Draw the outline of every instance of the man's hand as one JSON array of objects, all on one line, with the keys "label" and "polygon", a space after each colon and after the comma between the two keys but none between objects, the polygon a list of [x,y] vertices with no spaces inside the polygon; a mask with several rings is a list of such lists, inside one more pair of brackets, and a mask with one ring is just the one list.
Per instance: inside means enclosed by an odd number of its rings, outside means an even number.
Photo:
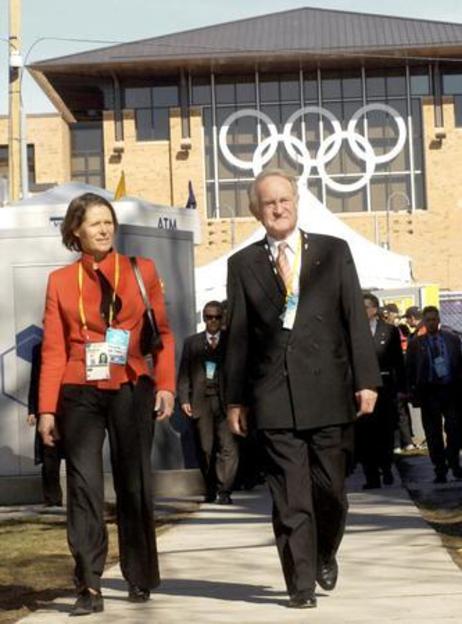
[{"label": "man's hand", "polygon": [[363,389],[356,392],[355,394],[358,410],[357,415],[358,417],[365,414],[369,414],[373,412],[376,403],[377,397],[377,392],[373,390],[367,389]]},{"label": "man's hand", "polygon": [[33,425],[34,427],[37,423],[37,418],[35,414],[28,414],[27,419],[27,424],[32,427]]},{"label": "man's hand", "polygon": [[174,407],[174,394],[167,390],[159,390],[156,394],[155,402],[154,411],[156,415],[156,420],[160,421],[168,418],[172,415]]},{"label": "man's hand", "polygon": [[182,411],[189,417],[192,417],[193,413],[192,411],[192,407],[190,403],[185,403],[181,404],[181,406]]},{"label": "man's hand", "polygon": [[43,442],[45,446],[54,447],[57,440],[59,440],[59,434],[56,426],[56,422],[55,415],[51,413],[42,413],[39,418],[38,431],[42,438]]},{"label": "man's hand", "polygon": [[227,408],[227,416],[228,426],[230,430],[233,434],[238,435],[243,437],[247,436],[248,430],[247,422],[247,418],[248,408],[244,406],[240,405],[229,405]]}]

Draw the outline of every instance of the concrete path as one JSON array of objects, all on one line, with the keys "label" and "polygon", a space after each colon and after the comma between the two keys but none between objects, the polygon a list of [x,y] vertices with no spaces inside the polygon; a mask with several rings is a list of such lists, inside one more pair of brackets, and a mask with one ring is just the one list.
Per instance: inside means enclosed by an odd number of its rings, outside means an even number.
[{"label": "concrete path", "polygon": [[[339,554],[340,578],[336,590],[330,594],[318,591],[318,609],[299,611],[287,609],[281,574],[269,519],[270,502],[264,486],[250,493],[235,495],[233,507],[205,505],[198,511],[160,536],[159,545],[163,583],[147,605],[132,605],[126,601],[126,587],[117,566],[108,571],[104,579],[105,613],[84,618],[86,623],[137,624],[151,622],[158,624],[258,624],[309,623],[318,624],[385,624],[396,623],[441,624],[461,621],[462,597],[462,573],[451,560],[435,532],[426,525],[405,491],[399,486],[365,493],[360,490],[360,479],[354,476],[350,484],[350,511],[347,531]],[[26,624],[58,624],[66,622],[72,601],[62,599],[52,603],[47,611],[37,612],[20,621]]]}]

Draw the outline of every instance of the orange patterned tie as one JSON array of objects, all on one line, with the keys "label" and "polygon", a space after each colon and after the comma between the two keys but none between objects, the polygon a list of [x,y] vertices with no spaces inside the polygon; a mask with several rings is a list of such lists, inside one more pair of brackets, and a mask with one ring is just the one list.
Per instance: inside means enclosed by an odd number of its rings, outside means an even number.
[{"label": "orange patterned tie", "polygon": [[276,261],[276,265],[278,272],[282,279],[285,285],[287,291],[290,289],[292,273],[288,257],[287,258],[286,249],[288,248],[288,244],[285,242],[281,242],[278,246],[278,253]]}]

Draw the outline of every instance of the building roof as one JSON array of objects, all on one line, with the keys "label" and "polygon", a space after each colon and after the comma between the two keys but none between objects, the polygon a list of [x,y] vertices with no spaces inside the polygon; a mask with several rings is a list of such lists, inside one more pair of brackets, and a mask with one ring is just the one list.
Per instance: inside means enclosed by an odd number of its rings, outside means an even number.
[{"label": "building roof", "polygon": [[390,16],[311,8],[307,7],[230,22],[103,48],[95,50],[42,61],[32,64],[31,68],[37,70],[103,65],[108,66],[119,66],[136,62],[193,60],[204,59],[237,59],[244,56],[256,56],[294,54],[300,53],[315,55],[342,53],[349,54],[377,51],[389,51],[431,48],[436,50],[462,45],[462,24],[431,21]]}]

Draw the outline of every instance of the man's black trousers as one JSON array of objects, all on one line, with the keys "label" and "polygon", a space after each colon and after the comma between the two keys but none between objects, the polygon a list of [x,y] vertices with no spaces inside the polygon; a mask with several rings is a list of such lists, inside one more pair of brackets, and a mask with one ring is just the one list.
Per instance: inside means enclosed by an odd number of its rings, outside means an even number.
[{"label": "man's black trousers", "polygon": [[314,591],[318,563],[335,556],[344,532],[348,506],[345,487],[347,452],[345,445],[347,426],[331,426],[317,429],[300,431],[287,429],[262,430],[260,434],[268,457],[267,478],[273,501],[273,529],[287,587],[288,593]]},{"label": "man's black trousers", "polygon": [[229,429],[224,411],[219,396],[213,395],[204,398],[204,404],[199,418],[194,420],[200,457],[200,465],[207,491],[207,495],[212,496],[217,493],[231,493],[238,468],[239,456],[237,440]]},{"label": "man's black trousers", "polygon": [[153,417],[154,390],[149,377],[141,377],[136,384],[126,383],[117,390],[103,390],[90,386],[68,384],[62,388],[59,424],[66,459],[68,540],[75,563],[75,581],[78,589],[89,587],[99,590],[108,548],[107,532],[104,519],[104,496],[102,451],[106,430],[109,438],[114,487],[116,493],[120,564],[123,575],[127,581],[146,589],[155,587],[159,582],[159,576],[153,516],[150,455],[154,428]]}]

